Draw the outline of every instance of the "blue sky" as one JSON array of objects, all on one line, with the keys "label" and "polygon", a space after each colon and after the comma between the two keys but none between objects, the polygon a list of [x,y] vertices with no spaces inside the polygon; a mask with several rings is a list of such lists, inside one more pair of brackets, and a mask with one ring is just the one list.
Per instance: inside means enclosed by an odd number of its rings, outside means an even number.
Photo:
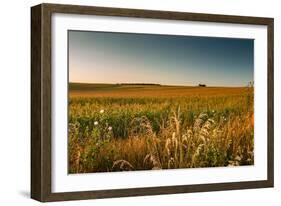
[{"label": "blue sky", "polygon": [[97,83],[155,83],[169,85],[197,85],[201,82],[210,86],[246,86],[249,81],[253,81],[254,63],[254,40],[248,39],[220,38],[166,35],[144,34],[120,33],[81,31],[69,31],[69,81],[74,82]]}]

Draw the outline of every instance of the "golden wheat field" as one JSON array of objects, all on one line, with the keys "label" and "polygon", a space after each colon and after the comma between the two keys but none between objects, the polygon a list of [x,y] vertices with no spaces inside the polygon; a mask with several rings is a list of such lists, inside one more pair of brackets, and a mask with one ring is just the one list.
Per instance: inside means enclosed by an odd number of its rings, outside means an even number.
[{"label": "golden wheat field", "polygon": [[254,120],[253,105],[254,99],[253,88],[245,87],[236,88],[224,87],[198,87],[176,86],[120,84],[87,84],[69,83],[68,144],[69,173],[82,173],[143,170],[210,167],[254,165]]}]

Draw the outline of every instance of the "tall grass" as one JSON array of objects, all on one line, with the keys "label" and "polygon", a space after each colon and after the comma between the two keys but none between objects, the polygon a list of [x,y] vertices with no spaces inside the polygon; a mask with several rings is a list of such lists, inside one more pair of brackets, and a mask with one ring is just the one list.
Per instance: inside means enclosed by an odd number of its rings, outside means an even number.
[{"label": "tall grass", "polygon": [[130,98],[124,97],[120,98],[102,97],[71,97],[69,103],[69,129],[68,133],[69,143],[69,173],[101,172],[138,170],[207,167],[249,165],[254,163],[253,149],[254,145],[253,104],[253,93],[250,89],[248,93],[242,93],[238,95],[197,96],[166,98],[168,97],[144,97]]}]

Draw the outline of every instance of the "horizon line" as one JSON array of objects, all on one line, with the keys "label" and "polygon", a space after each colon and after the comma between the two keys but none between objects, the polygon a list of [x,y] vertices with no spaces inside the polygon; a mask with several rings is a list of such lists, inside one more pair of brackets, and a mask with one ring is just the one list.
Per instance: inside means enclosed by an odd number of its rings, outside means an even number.
[{"label": "horizon line", "polygon": [[132,83],[134,82],[128,82],[112,83],[108,83],[102,82],[104,83],[85,82],[72,82],[70,81],[67,83],[72,84],[70,83],[79,84],[98,84],[121,85],[150,85],[167,86],[171,86],[194,87],[199,87],[200,84],[203,85],[205,85],[207,87],[230,87],[234,88],[241,87],[250,87],[247,85],[232,86],[230,85],[210,85],[202,83],[195,84],[190,84],[186,85],[180,84],[170,84],[152,83],[147,83],[149,82],[143,83],[138,82]]}]

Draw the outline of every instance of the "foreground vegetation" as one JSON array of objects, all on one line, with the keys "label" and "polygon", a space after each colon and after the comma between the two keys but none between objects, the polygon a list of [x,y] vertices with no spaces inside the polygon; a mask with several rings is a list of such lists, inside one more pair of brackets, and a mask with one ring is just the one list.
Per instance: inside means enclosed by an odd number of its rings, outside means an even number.
[{"label": "foreground vegetation", "polygon": [[253,88],[210,88],[161,86],[157,85],[87,85],[85,90],[85,85],[70,85],[69,112],[69,129],[68,133],[69,143],[69,173],[76,173],[120,171],[183,168],[211,167],[226,166],[252,165],[254,161]]}]

